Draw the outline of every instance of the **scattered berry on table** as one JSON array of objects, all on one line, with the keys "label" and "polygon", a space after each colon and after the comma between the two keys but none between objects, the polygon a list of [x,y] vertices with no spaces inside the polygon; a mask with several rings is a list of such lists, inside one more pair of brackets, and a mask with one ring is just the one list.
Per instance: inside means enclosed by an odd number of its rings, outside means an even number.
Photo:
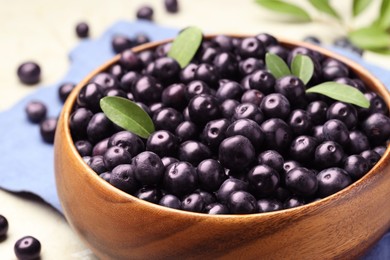
[{"label": "scattered berry on table", "polygon": [[6,236],[6,235],[8,231],[9,226],[8,221],[3,215],[0,215],[0,239]]},{"label": "scattered berry on table", "polygon": [[136,15],[137,18],[143,20],[147,20],[152,21],[153,19],[154,11],[152,7],[145,5],[143,6],[142,6],[137,10]]},{"label": "scattered berry on table", "polygon": [[41,244],[39,240],[32,236],[25,236],[16,241],[14,247],[14,252],[16,256],[19,260],[34,260],[39,259],[41,250]]},{"label": "scattered berry on table", "polygon": [[33,123],[39,123],[46,118],[47,112],[47,108],[45,104],[43,102],[39,101],[31,101],[26,105],[25,109],[27,116],[28,120]]},{"label": "scattered berry on table", "polygon": [[80,38],[85,38],[89,37],[89,25],[85,22],[80,22],[76,25],[75,32],[76,30],[76,35]]},{"label": "scattered berry on table", "polygon": [[178,0],[164,0],[164,6],[167,12],[172,13],[177,13],[179,10],[179,5]]},{"label": "scattered berry on table", "polygon": [[36,62],[30,61],[22,63],[18,68],[17,71],[17,75],[20,81],[25,84],[27,85],[31,85],[35,84],[39,82],[41,77],[41,68]]}]

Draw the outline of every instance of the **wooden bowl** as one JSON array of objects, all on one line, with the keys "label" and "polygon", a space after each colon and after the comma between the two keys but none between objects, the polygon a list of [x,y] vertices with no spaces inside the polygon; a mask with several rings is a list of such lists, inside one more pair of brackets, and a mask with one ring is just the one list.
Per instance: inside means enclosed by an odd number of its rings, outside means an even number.
[{"label": "wooden bowl", "polygon": [[[231,259],[319,259],[351,259],[359,257],[380,239],[390,227],[390,179],[389,148],[374,168],[362,178],[336,194],[312,203],[300,207],[269,213],[242,215],[208,215],[170,209],[141,200],[121,191],[100,178],[81,158],[75,148],[68,125],[70,115],[79,91],[94,75],[105,70],[119,60],[117,56],[100,67],[83,80],[70,95],[63,108],[58,124],[55,139],[55,172],[57,189],[65,215],[71,226],[95,254],[102,259],[214,259],[218,258]],[[380,94],[390,108],[390,94],[377,79],[356,63],[319,47],[307,43],[290,41],[280,39],[281,44],[289,48],[300,46],[306,47],[343,62],[366,83],[368,87]],[[168,41],[148,44],[135,48],[136,52],[155,47]]]}]

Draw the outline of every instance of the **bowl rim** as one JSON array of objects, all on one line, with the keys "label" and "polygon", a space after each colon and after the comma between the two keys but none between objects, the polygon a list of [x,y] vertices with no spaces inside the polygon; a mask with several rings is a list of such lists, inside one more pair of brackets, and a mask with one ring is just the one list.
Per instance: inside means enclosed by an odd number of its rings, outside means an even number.
[{"label": "bowl rim", "polygon": [[[329,196],[308,203],[297,207],[269,212],[245,214],[215,214],[199,213],[166,207],[140,199],[117,188],[101,178],[91,169],[78,153],[75,147],[73,139],[71,135],[68,122],[79,92],[91,79],[99,73],[106,71],[109,67],[119,62],[120,54],[118,54],[112,58],[93,70],[77,84],[65,102],[59,119],[63,120],[63,128],[65,135],[65,141],[69,144],[71,155],[76,158],[76,163],[80,164],[85,171],[76,174],[84,174],[88,180],[99,186],[99,190],[104,190],[106,196],[112,196],[116,201],[137,203],[141,206],[154,209],[154,210],[168,214],[179,214],[185,217],[208,218],[206,219],[215,218],[218,220],[227,219],[234,220],[267,218],[281,216],[289,216],[297,214],[302,214],[315,211],[323,207],[325,208],[331,206],[332,202],[346,197],[355,190],[362,189],[366,184],[371,182],[376,177],[376,173],[380,167],[390,163],[390,146],[387,146],[386,150],[379,161],[362,177],[343,189]],[[332,58],[342,62],[358,76],[372,90],[380,95],[384,100],[387,106],[390,108],[390,93],[384,84],[365,68],[356,62],[348,58],[323,47],[306,42],[277,37],[277,39],[281,45],[290,49],[297,47],[303,47],[320,53],[328,58]],[[174,38],[170,38],[163,40],[150,42],[135,47],[130,50],[136,53],[153,49],[159,46],[172,42]],[[252,37],[255,35],[247,34],[227,34],[222,35],[238,38]],[[222,34],[206,34],[203,39],[209,39]]]}]

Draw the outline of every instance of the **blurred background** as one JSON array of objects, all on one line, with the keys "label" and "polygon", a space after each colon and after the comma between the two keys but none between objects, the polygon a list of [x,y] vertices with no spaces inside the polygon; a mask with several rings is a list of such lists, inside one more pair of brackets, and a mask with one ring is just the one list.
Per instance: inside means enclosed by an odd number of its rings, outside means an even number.
[{"label": "blurred background", "polygon": [[[163,0],[39,0],[28,1],[24,0],[0,0],[0,111],[5,111],[22,98],[36,90],[57,82],[65,75],[71,63],[68,57],[69,52],[83,40],[77,37],[75,30],[76,24],[83,21],[89,25],[90,31],[89,39],[96,39],[108,28],[119,20],[132,21],[137,20],[136,13],[141,6],[148,5],[154,9],[153,23],[160,26],[180,29],[189,26],[198,26],[206,33],[222,33],[255,34],[262,32],[267,32],[279,37],[301,40],[313,35],[327,46],[333,45],[337,39],[344,37],[352,30],[369,25],[378,18],[381,1],[377,0],[367,1],[340,0],[328,1],[340,17],[336,19],[324,11],[320,11],[307,0],[286,1],[302,8],[311,17],[309,22],[305,17],[272,11],[253,0],[178,0],[179,11],[173,14],[166,11]],[[0,190],[0,214],[7,215],[13,230],[5,241],[0,241],[0,259],[15,259],[13,252],[13,245],[16,239],[26,234],[35,234],[43,243],[42,259],[94,259],[92,253],[86,249],[70,229],[62,216],[50,207],[37,200],[10,193]],[[40,83],[32,86],[27,86],[20,83],[16,73],[17,68],[22,62],[33,60],[41,66],[42,76]],[[363,51],[363,59],[380,66],[390,68],[390,56],[370,51]],[[362,6],[358,16],[353,14],[353,2],[371,2]]]}]

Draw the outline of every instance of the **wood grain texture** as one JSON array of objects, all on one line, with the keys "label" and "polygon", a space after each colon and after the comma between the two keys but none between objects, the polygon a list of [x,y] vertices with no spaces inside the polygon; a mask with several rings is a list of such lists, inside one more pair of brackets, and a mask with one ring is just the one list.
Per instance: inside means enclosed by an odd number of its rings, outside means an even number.
[{"label": "wood grain texture", "polygon": [[[58,123],[55,141],[55,169],[57,190],[67,219],[73,228],[100,259],[260,259],[355,259],[368,250],[390,227],[390,157],[388,149],[378,164],[365,176],[345,189],[329,197],[301,207],[270,213],[246,215],[227,215],[213,216],[169,209],[140,200],[117,189],[98,177],[83,161],[75,149],[68,126],[69,117],[78,92],[84,84],[97,73],[103,71],[118,60],[118,56],[92,73],[72,92],[64,106]],[[280,40],[286,47],[304,46],[340,60],[345,63],[372,89],[379,93],[390,108],[390,95],[382,84],[359,65],[319,47],[306,43]],[[157,46],[162,42],[149,44],[133,49],[138,51]]]}]

